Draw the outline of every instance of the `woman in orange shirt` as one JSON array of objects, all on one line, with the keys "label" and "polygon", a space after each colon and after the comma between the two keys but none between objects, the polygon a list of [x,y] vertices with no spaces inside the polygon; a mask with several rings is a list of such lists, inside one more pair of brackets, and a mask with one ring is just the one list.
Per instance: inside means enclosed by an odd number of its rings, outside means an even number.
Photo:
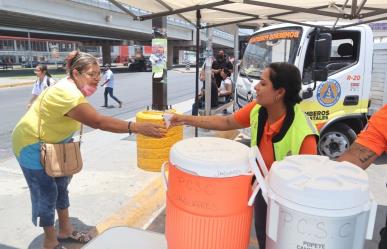
[{"label": "woman in orange shirt", "polygon": [[[251,146],[258,146],[262,154],[264,160],[269,169],[274,161],[281,160],[287,155],[306,154],[317,154],[317,130],[310,120],[301,110],[298,104],[301,100],[299,93],[301,89],[301,78],[299,70],[293,65],[286,63],[271,63],[262,73],[259,83],[255,86],[256,96],[256,100],[247,105],[232,115],[226,116],[198,116],[174,115],[171,119],[171,125],[178,125],[185,124],[207,129],[218,130],[230,130],[251,127]],[[265,248],[266,211],[267,207],[262,195],[258,194],[254,204],[256,234],[261,249]]]}]

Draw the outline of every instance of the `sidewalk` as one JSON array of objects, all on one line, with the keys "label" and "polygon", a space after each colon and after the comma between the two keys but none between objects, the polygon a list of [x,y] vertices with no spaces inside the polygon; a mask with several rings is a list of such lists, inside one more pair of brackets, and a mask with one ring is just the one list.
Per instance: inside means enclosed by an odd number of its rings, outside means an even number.
[{"label": "sidewalk", "polygon": [[0,77],[0,88],[4,88],[21,86],[25,86],[32,85],[36,80],[36,76],[30,76],[26,77],[19,77],[21,78],[15,77]]},{"label": "sidewalk", "polygon": [[194,73],[196,72],[196,68],[194,64],[193,66],[191,66],[188,70],[184,67],[178,68],[174,68],[171,70],[183,73]]},{"label": "sidewalk", "polygon": [[[165,191],[162,185],[160,173],[147,172],[137,168],[135,136],[128,136],[128,134],[117,134],[96,130],[83,135],[82,153],[84,161],[84,168],[80,173],[73,177],[72,182],[69,186],[70,198],[70,216],[75,227],[80,230],[95,230],[95,233],[100,233],[110,227],[122,225],[141,228],[146,228],[164,207]],[[31,222],[31,211],[29,190],[16,159],[13,158],[0,163],[0,214],[2,226],[0,226],[0,249],[10,249],[19,248],[38,249],[43,239],[42,230],[33,226]],[[190,111],[193,99],[174,105],[176,110],[183,113]],[[236,135],[232,132],[201,132],[201,136],[224,136]],[[185,130],[185,138],[193,136],[194,129],[188,126]],[[70,249],[80,248],[79,244],[68,245]]]},{"label": "sidewalk", "polygon": [[[136,145],[135,136],[128,136],[128,134],[117,134],[97,130],[84,134],[84,142],[82,146],[82,153],[84,161],[84,168],[80,173],[73,177],[72,182],[69,187],[70,195],[70,215],[77,228],[87,230],[97,225],[97,230],[101,231],[119,223],[129,226],[141,227],[146,224],[153,213],[163,206],[164,198],[154,199],[158,196],[164,197],[160,179],[160,173],[145,172],[137,167],[136,154]],[[31,222],[31,212],[29,190],[16,159],[11,159],[0,163],[0,215],[1,219],[0,234],[0,249],[22,248],[37,249],[42,240],[42,230],[33,226]],[[192,103],[192,99],[173,106],[180,112],[186,112],[190,110]]]}]

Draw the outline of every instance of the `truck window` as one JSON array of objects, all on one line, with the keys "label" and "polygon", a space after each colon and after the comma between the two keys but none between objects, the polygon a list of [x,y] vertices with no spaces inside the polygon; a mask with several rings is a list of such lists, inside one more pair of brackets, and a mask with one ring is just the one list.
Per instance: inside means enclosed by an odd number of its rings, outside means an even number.
[{"label": "truck window", "polygon": [[267,31],[259,32],[251,37],[245,50],[240,69],[240,75],[258,78],[264,68],[273,62],[283,62],[294,63],[302,32],[301,28],[284,28]]},{"label": "truck window", "polygon": [[[325,64],[319,65],[315,65],[319,68],[324,67],[328,69],[328,75],[331,75],[335,73],[351,66],[357,63],[359,57],[360,37],[360,31],[342,31],[332,31],[332,48],[330,58],[330,62]],[[314,34],[312,33],[309,41],[308,48],[306,53],[303,71],[303,84],[310,84],[312,81],[312,76],[314,56],[313,52],[314,50]]]}]

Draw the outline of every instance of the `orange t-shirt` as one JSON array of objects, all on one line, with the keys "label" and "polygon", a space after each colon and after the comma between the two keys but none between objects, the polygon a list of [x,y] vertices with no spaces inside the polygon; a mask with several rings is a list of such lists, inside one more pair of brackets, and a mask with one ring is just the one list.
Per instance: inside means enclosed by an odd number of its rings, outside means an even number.
[{"label": "orange t-shirt", "polygon": [[[274,160],[274,153],[272,139],[276,134],[278,134],[282,126],[283,122],[285,118],[285,114],[271,125],[267,121],[264,127],[264,130],[259,146],[262,156],[269,170]],[[256,104],[257,102],[253,101],[238,111],[234,115],[236,121],[245,127],[250,127],[250,113]],[[300,154],[317,154],[317,144],[316,139],[314,135],[310,135],[305,138],[303,142],[300,150]]]},{"label": "orange t-shirt", "polygon": [[383,152],[387,151],[387,127],[386,129],[387,121],[387,105],[385,105],[377,112],[373,115],[369,121],[367,126],[358,136],[355,142],[360,144],[368,148],[373,151],[380,156]]}]

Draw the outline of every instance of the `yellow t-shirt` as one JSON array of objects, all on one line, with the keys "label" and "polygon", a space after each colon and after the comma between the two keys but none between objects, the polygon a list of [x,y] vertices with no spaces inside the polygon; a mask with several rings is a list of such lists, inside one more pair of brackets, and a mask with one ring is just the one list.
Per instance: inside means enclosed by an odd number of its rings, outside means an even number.
[{"label": "yellow t-shirt", "polygon": [[[70,78],[64,78],[56,84],[48,88],[42,92],[24,116],[23,116],[14,129],[12,136],[13,150],[21,166],[33,169],[42,169],[40,162],[40,141],[51,143],[59,143],[68,141],[72,136],[80,127],[80,123],[64,115],[72,109],[82,103],[88,103],[85,97]],[[41,114],[41,121],[40,138],[39,140],[38,118]]]}]

